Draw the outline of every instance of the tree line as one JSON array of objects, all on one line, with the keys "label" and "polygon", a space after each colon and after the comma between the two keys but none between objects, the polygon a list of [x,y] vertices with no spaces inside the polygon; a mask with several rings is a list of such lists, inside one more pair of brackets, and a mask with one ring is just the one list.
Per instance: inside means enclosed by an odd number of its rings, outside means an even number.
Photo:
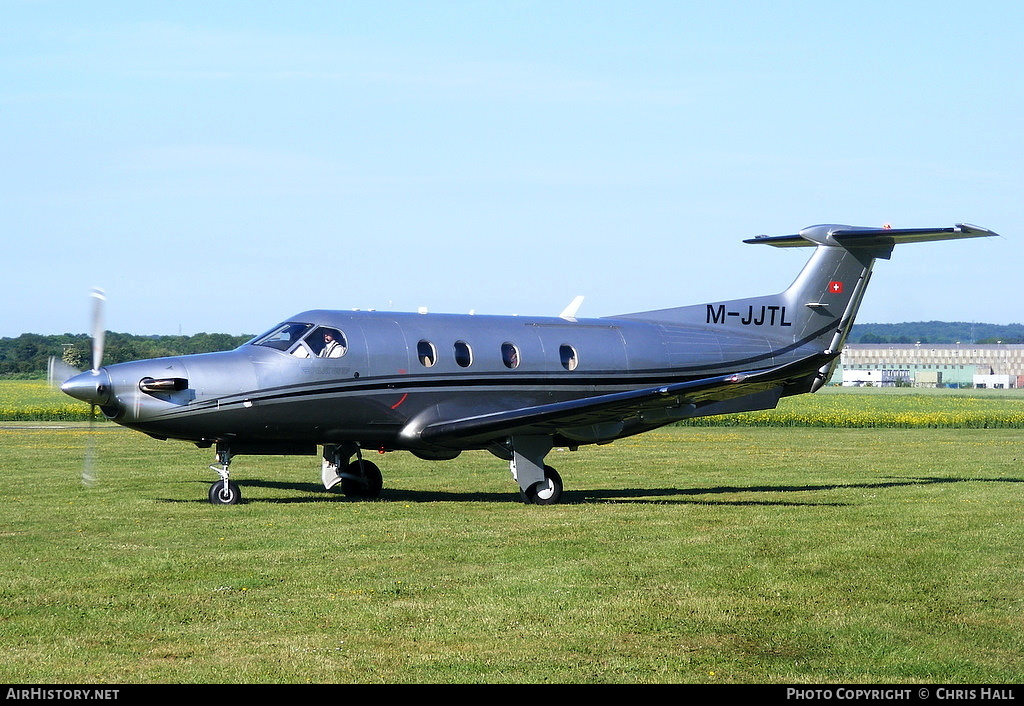
[{"label": "tree line", "polygon": [[[92,340],[87,334],[65,334],[57,335],[23,334],[15,338],[0,338],[0,377],[38,378],[46,375],[49,358],[54,357],[75,368],[85,370],[92,366]],[[148,336],[111,332],[106,332],[102,363],[109,364],[151,358],[230,350],[250,339],[251,335],[236,336],[214,333],[199,333],[194,335],[160,336]]]},{"label": "tree line", "polygon": [[928,321],[887,324],[854,324],[849,340],[853,343],[876,344],[952,344],[956,343],[971,344],[992,344],[996,343],[1015,344],[1024,343],[1024,324],[1010,324],[1004,325],[970,322],[956,322]]}]

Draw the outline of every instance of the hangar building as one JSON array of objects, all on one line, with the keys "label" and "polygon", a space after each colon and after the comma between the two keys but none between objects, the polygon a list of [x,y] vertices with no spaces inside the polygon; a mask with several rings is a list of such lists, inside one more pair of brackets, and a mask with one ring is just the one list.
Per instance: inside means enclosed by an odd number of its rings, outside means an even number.
[{"label": "hangar building", "polygon": [[1003,389],[1024,387],[1024,344],[920,344],[848,344],[843,349],[839,365],[831,380],[831,384],[885,386],[894,385],[906,385],[924,387],[978,387]]}]

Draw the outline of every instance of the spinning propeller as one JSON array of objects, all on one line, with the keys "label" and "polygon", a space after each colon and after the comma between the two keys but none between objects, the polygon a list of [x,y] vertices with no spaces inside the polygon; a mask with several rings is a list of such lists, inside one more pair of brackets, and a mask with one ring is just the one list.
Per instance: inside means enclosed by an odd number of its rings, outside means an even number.
[{"label": "spinning propeller", "polygon": [[106,374],[100,372],[105,340],[105,331],[103,316],[106,297],[102,289],[94,288],[91,294],[92,299],[90,333],[92,344],[92,366],[90,371],[84,373],[54,356],[49,359],[48,376],[50,384],[71,396],[90,403],[89,433],[82,474],[83,484],[92,485],[96,479],[95,470],[95,445],[94,438],[96,407],[107,402],[109,398],[109,381]]}]

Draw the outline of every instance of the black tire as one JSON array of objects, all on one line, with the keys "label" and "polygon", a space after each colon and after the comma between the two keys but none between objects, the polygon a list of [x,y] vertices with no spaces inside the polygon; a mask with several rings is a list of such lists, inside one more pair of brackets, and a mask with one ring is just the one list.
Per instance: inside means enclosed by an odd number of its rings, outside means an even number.
[{"label": "black tire", "polygon": [[355,460],[348,465],[346,475],[356,476],[353,478],[343,478],[341,485],[342,492],[348,497],[359,498],[378,498],[381,492],[383,484],[382,475],[379,469],[374,463],[364,460]]},{"label": "black tire", "polygon": [[239,487],[233,482],[228,482],[226,490],[224,481],[219,480],[211,484],[208,495],[210,503],[217,505],[228,505],[239,504],[241,501],[241,493]]},{"label": "black tire", "polygon": [[560,500],[563,488],[562,479],[555,469],[546,465],[544,471],[546,480],[535,484],[525,491],[521,491],[521,496],[526,504],[547,505],[557,504]]}]

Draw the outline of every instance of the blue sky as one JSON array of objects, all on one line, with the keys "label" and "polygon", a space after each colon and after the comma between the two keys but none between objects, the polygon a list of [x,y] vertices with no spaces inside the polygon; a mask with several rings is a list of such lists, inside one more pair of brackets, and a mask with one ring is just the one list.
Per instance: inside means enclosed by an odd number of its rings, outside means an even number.
[{"label": "blue sky", "polygon": [[257,333],[301,310],[316,308],[555,315],[578,293],[586,296],[580,316],[600,316],[780,291],[792,281],[809,251],[750,247],[739,241],[754,234],[789,234],[815,222],[910,227],[974,223],[1000,232],[1002,238],[907,246],[877,267],[859,322],[954,320],[1007,323],[1024,321],[1016,290],[1024,249],[1024,78],[1024,5],[1017,2],[442,2],[63,2],[0,0],[0,220],[5,252],[0,334],[86,332],[90,287],[106,289],[108,329],[141,334]]}]

